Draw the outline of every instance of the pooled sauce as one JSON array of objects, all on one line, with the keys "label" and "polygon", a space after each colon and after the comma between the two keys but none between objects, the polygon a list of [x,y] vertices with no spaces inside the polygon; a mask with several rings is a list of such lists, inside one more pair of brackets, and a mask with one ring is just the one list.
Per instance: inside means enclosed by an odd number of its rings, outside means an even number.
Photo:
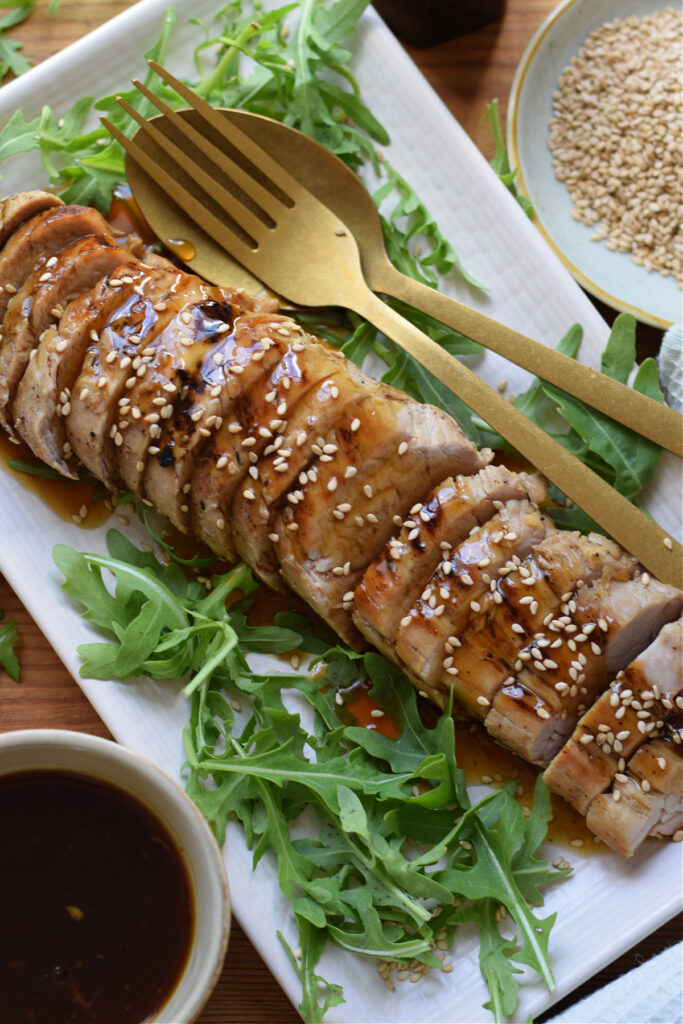
[{"label": "pooled sauce", "polygon": [[128,185],[122,184],[115,189],[107,218],[108,222],[114,227],[127,234],[136,233],[148,244],[156,243],[158,239],[143,216],[136,202]]},{"label": "pooled sauce", "polygon": [[165,244],[180,261],[186,264],[190,262],[196,255],[196,250],[193,244],[186,240],[169,238],[165,240]]},{"label": "pooled sauce", "polygon": [[66,1021],[87,1024],[137,1024],[159,1009],[171,994],[186,964],[194,929],[194,909],[190,882],[180,852],[160,821],[139,802],[121,790],[83,774],[38,769],[0,777],[0,909],[0,1024],[55,1024]]},{"label": "pooled sauce", "polygon": [[10,462],[15,460],[35,466],[38,471],[46,470],[45,465],[35,457],[28,447],[23,444],[17,445],[11,442],[4,430],[0,429],[0,467],[20,482],[25,488],[39,496],[61,518],[91,528],[99,526],[107,520],[111,513],[110,503],[111,495],[103,486],[91,478],[75,481],[60,477],[46,479],[11,467]]}]

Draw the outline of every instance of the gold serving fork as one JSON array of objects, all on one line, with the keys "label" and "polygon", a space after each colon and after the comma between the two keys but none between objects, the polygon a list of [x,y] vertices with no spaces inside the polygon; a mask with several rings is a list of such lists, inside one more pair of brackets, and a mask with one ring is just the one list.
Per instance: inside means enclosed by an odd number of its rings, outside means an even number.
[{"label": "gold serving fork", "polygon": [[355,239],[341,220],[244,133],[156,63],[149,64],[190,105],[199,120],[174,112],[139,81],[133,84],[165,115],[149,123],[121,98],[118,103],[137,121],[141,129],[131,141],[104,117],[104,124],[140,167],[177,206],[215,242],[271,288],[298,305],[320,307],[343,306],[362,316],[405,350],[475,412],[656,576],[679,586],[683,583],[683,548],[662,529],[455,358],[376,297],[365,282]]}]

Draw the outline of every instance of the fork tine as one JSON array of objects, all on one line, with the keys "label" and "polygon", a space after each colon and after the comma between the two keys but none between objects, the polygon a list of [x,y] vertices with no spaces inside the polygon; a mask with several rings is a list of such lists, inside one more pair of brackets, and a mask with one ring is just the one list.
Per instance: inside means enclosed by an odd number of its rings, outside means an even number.
[{"label": "fork tine", "polygon": [[201,152],[221,171],[225,171],[238,187],[242,190],[275,221],[282,208],[281,203],[276,196],[261,185],[257,180],[247,173],[222,150],[200,132],[187,120],[174,111],[139,80],[133,78],[133,84],[166,118],[169,123]]},{"label": "fork tine", "polygon": [[130,105],[120,96],[116,101],[138,124],[142,132],[164,151],[181,168],[189,175],[206,194],[208,198],[214,200],[250,238],[257,242],[263,235],[264,223],[230,192],[222,187],[219,183],[174,143],[155,125],[147,121]]},{"label": "fork tine", "polygon": [[181,209],[211,238],[229,254],[258,276],[258,271],[252,266],[255,250],[251,248],[232,230],[230,226],[210,212],[195,196],[160,165],[134,140],[127,137],[106,118],[102,116],[101,121],[113,136],[168,197]]},{"label": "fork tine", "polygon": [[301,185],[264,150],[239,128],[220,115],[216,110],[154,60],[149,60],[148,64],[164,82],[172,87],[216,132],[224,138],[250,161],[258,170],[286,195],[293,199],[301,193]]}]

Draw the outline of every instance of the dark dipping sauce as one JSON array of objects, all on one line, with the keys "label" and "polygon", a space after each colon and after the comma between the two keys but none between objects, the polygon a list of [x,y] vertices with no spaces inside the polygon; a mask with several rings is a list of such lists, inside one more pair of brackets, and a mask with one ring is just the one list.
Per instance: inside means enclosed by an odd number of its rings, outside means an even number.
[{"label": "dark dipping sauce", "polygon": [[191,886],[183,859],[163,824],[146,808],[124,791],[83,774],[37,770],[0,777],[0,1023],[5,1024],[65,1024],[71,1022],[106,1024],[139,1024],[162,1006],[175,987],[188,958],[194,927],[194,912]]}]

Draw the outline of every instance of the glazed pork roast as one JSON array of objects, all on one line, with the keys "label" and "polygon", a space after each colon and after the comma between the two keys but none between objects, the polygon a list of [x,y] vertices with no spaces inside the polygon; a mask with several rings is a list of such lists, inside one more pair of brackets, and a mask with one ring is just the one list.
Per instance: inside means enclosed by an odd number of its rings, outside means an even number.
[{"label": "glazed pork roast", "polygon": [[112,228],[94,209],[65,205],[48,193],[30,192],[6,198],[0,205],[0,421],[13,441],[23,440],[38,458],[71,478],[82,464],[110,489],[128,489],[228,560],[242,557],[271,588],[295,590],[346,641],[360,649],[368,640],[403,669],[424,696],[481,720],[492,737],[544,770],[548,785],[583,813],[595,834],[628,857],[649,834],[682,838],[681,779],[681,655],[683,594],[649,577],[633,558],[604,536],[559,531],[541,510],[546,496],[542,478],[493,464],[491,451],[478,451],[449,416],[369,377],[278,311],[275,302],[206,283]]}]

